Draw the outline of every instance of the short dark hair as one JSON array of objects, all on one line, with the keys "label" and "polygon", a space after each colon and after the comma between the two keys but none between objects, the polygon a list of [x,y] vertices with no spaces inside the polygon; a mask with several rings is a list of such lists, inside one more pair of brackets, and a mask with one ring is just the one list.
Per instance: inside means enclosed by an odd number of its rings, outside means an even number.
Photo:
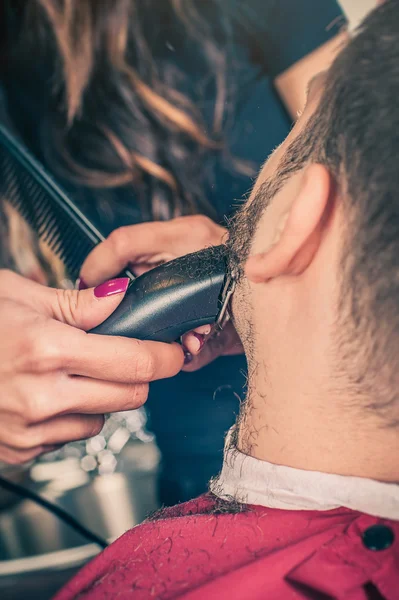
[{"label": "short dark hair", "polygon": [[[354,37],[338,56],[328,73],[325,88],[319,105],[304,131],[288,150],[284,161],[286,171],[310,161],[325,164],[333,175],[340,190],[346,222],[343,244],[337,342],[343,370],[355,393],[372,398],[371,407],[387,411],[399,394],[399,102],[399,0],[388,0],[385,4],[373,11],[364,21]],[[392,410],[388,411],[392,423]],[[399,423],[399,417],[394,417],[395,422]]]}]

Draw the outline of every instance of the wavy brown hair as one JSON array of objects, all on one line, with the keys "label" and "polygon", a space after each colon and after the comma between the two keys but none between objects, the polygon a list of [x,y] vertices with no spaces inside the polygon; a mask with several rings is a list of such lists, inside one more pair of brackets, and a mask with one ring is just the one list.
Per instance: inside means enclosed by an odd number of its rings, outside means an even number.
[{"label": "wavy brown hair", "polygon": [[[8,15],[10,39],[9,64],[19,78],[32,72],[32,65],[39,65],[42,102],[46,107],[40,126],[40,152],[46,163],[67,182],[100,190],[123,187],[133,189],[137,196],[144,219],[167,219],[179,215],[199,212],[213,214],[205,196],[209,172],[207,159],[210,153],[224,152],[223,127],[232,95],[229,78],[230,21],[222,11],[222,0],[34,0],[27,1],[9,0]],[[215,100],[212,117],[207,119],[200,109],[204,102],[204,89],[214,91]],[[197,82],[178,64],[179,58],[188,53],[200,75]],[[241,171],[250,173],[250,167],[236,160]]]}]

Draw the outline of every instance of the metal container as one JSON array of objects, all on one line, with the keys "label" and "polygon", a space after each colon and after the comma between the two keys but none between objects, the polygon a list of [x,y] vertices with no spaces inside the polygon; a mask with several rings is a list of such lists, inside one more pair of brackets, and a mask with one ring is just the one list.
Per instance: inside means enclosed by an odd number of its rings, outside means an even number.
[{"label": "metal container", "polygon": [[[83,537],[46,510],[26,499],[0,513],[0,597],[4,600],[17,600],[28,597],[46,600],[86,562],[96,555],[101,549],[95,544],[89,543]],[[68,460],[45,466],[45,468],[58,472],[59,476],[41,485],[41,494],[59,505],[98,535],[110,542],[141,521],[151,512],[157,508],[156,491],[156,474],[159,457],[155,444],[137,442],[127,445],[123,452],[123,471],[91,476],[78,468],[79,461]]]}]

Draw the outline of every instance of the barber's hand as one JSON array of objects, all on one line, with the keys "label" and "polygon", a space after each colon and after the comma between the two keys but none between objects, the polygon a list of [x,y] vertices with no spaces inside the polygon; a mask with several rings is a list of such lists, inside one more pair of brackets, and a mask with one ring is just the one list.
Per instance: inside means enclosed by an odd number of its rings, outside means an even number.
[{"label": "barber's hand", "polygon": [[0,460],[13,464],[25,462],[66,442],[96,435],[103,427],[103,413],[132,409],[141,406],[147,398],[148,384],[151,380],[172,376],[179,372],[183,363],[183,351],[177,343],[173,345],[89,334],[84,332],[104,321],[123,299],[127,281],[123,280],[108,282],[95,290],[89,289],[81,292],[50,289],[5,270],[0,270]]},{"label": "barber's hand", "polygon": [[220,356],[243,354],[244,350],[240,339],[236,331],[232,322],[228,322],[222,331],[216,335],[213,333],[207,336],[209,329],[206,327],[198,329],[183,336],[183,345],[186,351],[186,358],[183,371],[195,371],[200,369],[213,361]]},{"label": "barber's hand", "polygon": [[123,227],[116,230],[102,243],[95,247],[82,266],[81,275],[82,287],[96,285],[107,279],[120,273],[123,268],[130,266],[137,276],[162,263],[209,246],[222,244],[226,237],[226,229],[218,225],[206,216],[195,215],[177,218],[166,222],[152,222]]}]

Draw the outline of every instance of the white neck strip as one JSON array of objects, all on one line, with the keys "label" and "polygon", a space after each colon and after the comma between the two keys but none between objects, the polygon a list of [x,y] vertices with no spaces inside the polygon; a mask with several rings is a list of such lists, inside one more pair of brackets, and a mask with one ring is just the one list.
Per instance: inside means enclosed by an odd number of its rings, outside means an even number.
[{"label": "white neck strip", "polygon": [[395,520],[399,520],[399,485],[379,482],[374,480],[357,477],[344,476],[303,470],[272,464],[246,455],[231,447],[231,439],[232,429],[226,439],[223,469],[219,476],[211,482],[210,490],[220,498],[233,499],[242,503],[289,510],[315,510],[324,511],[344,507],[374,516]]}]

